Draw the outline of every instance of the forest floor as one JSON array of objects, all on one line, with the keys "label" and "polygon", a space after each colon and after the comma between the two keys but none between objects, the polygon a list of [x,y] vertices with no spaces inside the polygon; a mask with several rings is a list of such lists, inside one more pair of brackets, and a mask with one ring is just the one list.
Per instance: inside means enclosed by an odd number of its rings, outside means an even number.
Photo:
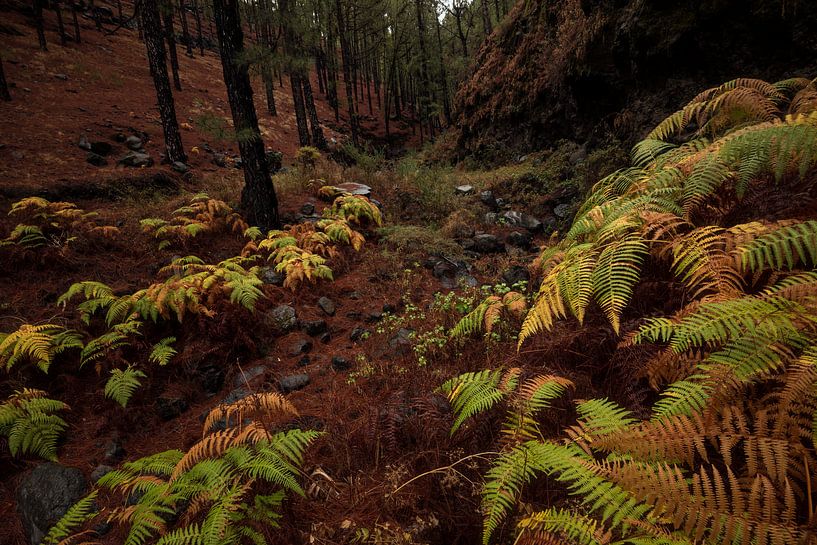
[{"label": "forest floor", "polygon": [[[315,171],[296,168],[275,177],[284,216],[296,219],[302,205],[324,206],[315,195],[321,177],[332,183],[353,181],[369,184],[385,209],[387,232],[370,232],[365,250],[334,263],[335,281],[292,291],[269,283],[254,313],[228,309],[215,320],[186,322],[178,331],[178,363],[152,373],[125,411],[103,396],[104,377],[94,368],[8,375],[1,387],[4,395],[24,386],[41,388],[72,406],[68,430],[59,451],[60,463],[81,469],[87,477],[101,465],[113,465],[167,449],[187,449],[201,437],[201,416],[234,392],[280,390],[281,379],[299,374],[309,375],[309,384],[288,396],[302,415],[296,424],[328,432],[310,453],[305,476],[310,495],[286,505],[283,530],[269,534],[273,543],[336,543],[352,541],[361,527],[391,541],[411,533],[415,540],[439,543],[471,543],[479,533],[478,491],[473,482],[448,474],[420,480],[394,496],[390,494],[413,476],[450,463],[476,443],[485,443],[478,430],[452,440],[447,403],[434,389],[457,373],[495,365],[535,361],[536,353],[516,355],[510,339],[488,351],[463,346],[452,359],[430,350],[431,365],[422,366],[403,333],[439,323],[451,327],[451,315],[430,306],[436,292],[452,292],[430,269],[442,260],[454,263],[462,257],[457,229],[484,231],[501,239],[516,230],[506,225],[482,225],[478,216],[491,210],[479,202],[478,193],[506,180],[503,172],[462,180],[475,186],[476,193],[455,197],[458,173],[413,175],[358,167],[344,169],[323,159]],[[77,245],[0,265],[0,331],[11,331],[23,323],[53,322],[78,327],[76,312],[58,307],[55,300],[75,281],[94,280],[109,284],[119,294],[149,286],[160,268],[181,252],[214,262],[239,254],[244,240],[228,233],[194,242],[182,249],[156,250],[157,242],[140,230],[140,218],[164,217],[202,190],[235,205],[243,182],[240,169],[217,166],[205,148],[235,154],[235,147],[198,128],[195,120],[206,113],[229,119],[219,60],[214,53],[188,58],[179,47],[183,92],[173,94],[192,171],[182,176],[158,162],[163,142],[143,45],[132,30],[122,29],[108,37],[94,30],[91,20],[82,19],[82,45],[59,46],[53,20],[47,19],[48,53],[38,51],[33,27],[17,13],[4,12],[3,30],[16,29],[21,35],[5,34],[3,56],[14,101],[0,105],[0,210],[7,211],[15,200],[35,194],[72,202],[99,215],[100,223],[118,226],[122,235],[110,243]],[[0,545],[26,543],[13,493],[32,463],[0,455]],[[298,147],[290,94],[276,86],[279,117],[268,116],[256,81],[256,103],[265,144],[291,161]],[[477,285],[497,283],[503,272],[527,265],[545,239],[540,233],[530,247],[470,256],[468,276]],[[298,328],[280,335],[271,331],[268,316],[277,305],[292,305],[300,323],[325,319],[329,337],[319,341]],[[133,169],[116,166],[116,158],[128,151],[116,134],[149,136],[144,149],[157,161],[154,167]],[[112,145],[107,166],[92,166],[78,145],[80,136]],[[326,101],[316,96],[327,139],[344,137],[332,129],[334,115]],[[383,137],[377,110],[363,125],[371,138]],[[167,401],[185,408],[169,418],[161,416],[159,406]],[[320,297],[330,297],[337,309],[331,317],[316,304]],[[7,234],[17,222],[0,216],[0,233]],[[456,289],[460,297],[477,297],[478,288]],[[410,127],[403,127],[401,145],[412,145]],[[522,198],[511,185],[504,188],[507,199]],[[112,531],[101,542],[115,544],[121,536]],[[332,358],[343,358],[351,368],[337,369]],[[397,317],[383,320],[384,309]],[[436,228],[446,223],[446,236]]]}]

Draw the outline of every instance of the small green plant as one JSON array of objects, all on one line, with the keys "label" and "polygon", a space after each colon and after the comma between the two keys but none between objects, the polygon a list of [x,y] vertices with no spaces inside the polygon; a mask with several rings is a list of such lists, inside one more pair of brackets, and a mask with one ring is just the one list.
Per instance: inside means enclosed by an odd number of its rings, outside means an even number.
[{"label": "small green plant", "polygon": [[317,148],[309,146],[303,146],[297,151],[295,159],[304,169],[314,169],[317,163],[321,158],[321,153]]},{"label": "small green plant", "polygon": [[12,333],[0,333],[0,362],[9,372],[15,365],[25,362],[33,363],[41,370],[47,374],[56,356],[69,349],[83,349],[83,343],[79,333],[59,325],[49,324],[36,325],[24,324]]},{"label": "small green plant", "polygon": [[124,408],[134,393],[141,385],[140,378],[146,378],[148,375],[130,365],[124,369],[112,369],[110,377],[106,383],[104,391],[105,396],[119,404]]},{"label": "small green plant", "polygon": [[33,454],[49,460],[57,461],[56,448],[60,436],[67,426],[66,422],[56,414],[69,409],[67,404],[48,398],[45,391],[26,388],[13,394],[0,406],[0,436],[7,437],[9,449],[14,457],[20,454]]}]

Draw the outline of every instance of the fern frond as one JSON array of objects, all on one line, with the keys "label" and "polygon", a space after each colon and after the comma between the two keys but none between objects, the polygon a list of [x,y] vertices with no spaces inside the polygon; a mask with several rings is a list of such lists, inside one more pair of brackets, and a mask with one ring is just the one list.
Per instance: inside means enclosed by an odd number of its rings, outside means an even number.
[{"label": "fern frond", "polygon": [[104,391],[106,397],[125,407],[135,391],[141,386],[139,379],[148,377],[146,374],[132,366],[129,366],[123,370],[121,369],[112,369],[110,377],[106,383]]}]

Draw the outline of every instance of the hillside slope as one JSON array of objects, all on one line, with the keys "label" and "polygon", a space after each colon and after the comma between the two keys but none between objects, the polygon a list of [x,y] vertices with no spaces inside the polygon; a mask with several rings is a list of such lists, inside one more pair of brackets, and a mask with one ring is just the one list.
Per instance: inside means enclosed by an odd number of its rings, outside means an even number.
[{"label": "hillside slope", "polygon": [[801,1],[724,0],[715,2],[644,0],[567,0],[560,2],[521,0],[516,5],[479,52],[470,78],[459,90],[456,100],[458,116],[455,138],[460,158],[473,153],[486,160],[503,160],[512,155],[546,147],[561,139],[595,143],[612,133],[631,144],[687,97],[722,81],[741,76],[775,80],[794,74],[813,74],[817,65],[817,3]]}]

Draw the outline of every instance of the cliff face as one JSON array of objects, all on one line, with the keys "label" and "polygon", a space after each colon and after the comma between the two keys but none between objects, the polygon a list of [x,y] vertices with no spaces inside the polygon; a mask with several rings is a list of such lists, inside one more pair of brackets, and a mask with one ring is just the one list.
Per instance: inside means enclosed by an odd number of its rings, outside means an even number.
[{"label": "cliff face", "polygon": [[737,77],[755,77],[774,81],[792,75],[817,76],[817,1],[803,0],[520,0],[479,52],[471,75],[455,97],[458,120],[455,136],[458,156],[473,155],[486,161],[503,160],[515,154],[546,147],[563,138],[592,145],[612,135],[627,141],[641,137],[645,131],[701,90]]}]

